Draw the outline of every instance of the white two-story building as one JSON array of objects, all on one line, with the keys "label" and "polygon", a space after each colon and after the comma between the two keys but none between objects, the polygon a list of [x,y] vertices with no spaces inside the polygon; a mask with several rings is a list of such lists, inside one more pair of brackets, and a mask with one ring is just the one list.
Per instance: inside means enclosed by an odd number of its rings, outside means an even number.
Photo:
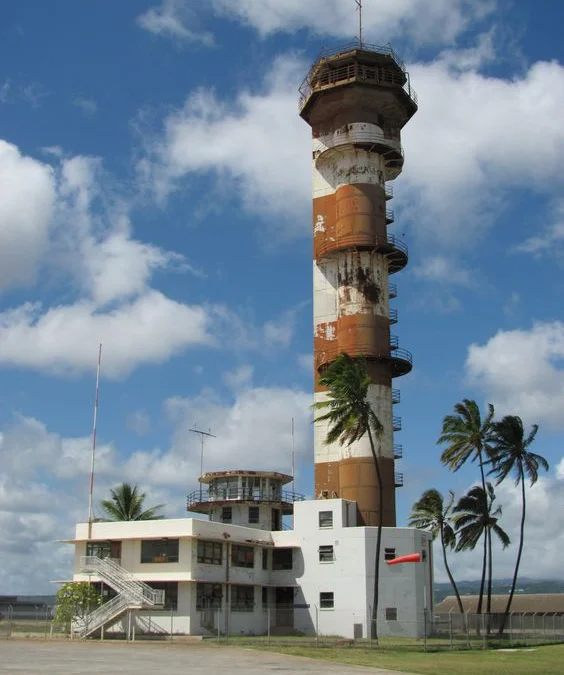
[{"label": "white two-story building", "polygon": [[[96,582],[111,601],[102,606],[82,630],[82,635],[92,635],[122,625],[126,614],[129,621],[151,616],[152,625],[168,630],[172,623],[174,632],[195,635],[222,633],[259,635],[270,631],[357,637],[368,636],[374,585],[374,567],[377,527],[356,527],[356,504],[342,499],[307,500],[283,488],[292,477],[274,472],[229,471],[206,474],[200,478],[202,488],[188,496],[188,510],[208,514],[210,520],[191,518],[121,522],[94,522],[88,538],[88,523],[76,526],[74,580]],[[384,528],[381,545],[378,620],[379,634],[419,636],[423,633],[425,611],[432,612],[432,555],[430,534],[411,528]],[[422,563],[388,566],[385,561],[409,553],[421,553]],[[282,516],[293,514],[293,529],[282,529]]]}]

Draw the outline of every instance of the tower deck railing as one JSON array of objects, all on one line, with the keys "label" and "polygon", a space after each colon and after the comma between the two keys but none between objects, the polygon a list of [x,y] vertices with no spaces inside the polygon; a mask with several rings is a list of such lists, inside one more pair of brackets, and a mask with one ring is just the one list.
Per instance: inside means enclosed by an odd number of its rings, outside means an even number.
[{"label": "tower deck railing", "polygon": [[[300,96],[299,109],[303,109],[312,93],[338,83],[343,84],[352,81],[365,82],[399,86],[405,91],[413,103],[417,106],[418,98],[416,92],[411,86],[408,73],[406,72],[404,63],[389,46],[380,46],[356,43],[351,43],[322,52],[317,60],[313,65],[299,89]],[[337,68],[323,68],[324,62],[355,51],[360,52],[370,52],[389,57],[394,64],[387,68],[385,61],[372,65],[357,62],[349,63]]]},{"label": "tower deck railing", "polygon": [[187,508],[189,509],[196,504],[229,501],[241,501],[279,503],[292,503],[305,500],[305,495],[288,490],[272,491],[264,491],[233,487],[229,488],[212,490],[195,490],[187,496]]}]

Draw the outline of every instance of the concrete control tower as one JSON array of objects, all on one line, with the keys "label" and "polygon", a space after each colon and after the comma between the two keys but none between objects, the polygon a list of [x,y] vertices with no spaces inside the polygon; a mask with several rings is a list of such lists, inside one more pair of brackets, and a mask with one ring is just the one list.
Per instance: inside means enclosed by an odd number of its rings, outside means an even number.
[{"label": "concrete control tower", "polygon": [[315,497],[336,497],[357,501],[361,524],[395,526],[395,488],[403,484],[403,475],[395,472],[395,462],[402,454],[402,447],[394,444],[393,433],[401,429],[401,419],[393,414],[393,405],[400,400],[399,391],[392,388],[392,379],[410,372],[412,365],[411,353],[399,347],[398,337],[390,334],[390,327],[398,321],[397,310],[390,308],[390,299],[396,297],[396,286],[388,283],[388,276],[402,270],[408,262],[407,248],[401,239],[387,232],[395,217],[387,205],[393,194],[388,182],[396,178],[402,170],[404,159],[399,132],[417,110],[417,100],[403,63],[389,47],[374,47],[358,42],[322,54],[312,67],[300,89],[300,115],[312,127],[313,145],[314,325],[315,401],[325,400],[326,395],[319,383],[319,374],[341,353],[366,358],[372,383],[369,395],[372,407],[385,428],[378,447],[384,494],[384,511],[379,514],[377,481],[367,436],[349,447],[325,444],[327,426],[317,423],[315,427]]}]

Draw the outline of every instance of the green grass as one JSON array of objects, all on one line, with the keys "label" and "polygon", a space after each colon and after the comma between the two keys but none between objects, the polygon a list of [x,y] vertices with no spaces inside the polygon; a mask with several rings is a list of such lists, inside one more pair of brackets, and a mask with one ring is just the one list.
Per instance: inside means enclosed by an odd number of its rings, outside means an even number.
[{"label": "green grass", "polygon": [[512,652],[503,652],[499,650],[422,652],[388,648],[384,649],[337,648],[272,645],[254,644],[252,648],[318,659],[352,665],[368,666],[428,675],[475,675],[497,673],[511,673],[511,675],[562,675],[564,668],[564,645],[558,645],[538,647],[528,647]]}]

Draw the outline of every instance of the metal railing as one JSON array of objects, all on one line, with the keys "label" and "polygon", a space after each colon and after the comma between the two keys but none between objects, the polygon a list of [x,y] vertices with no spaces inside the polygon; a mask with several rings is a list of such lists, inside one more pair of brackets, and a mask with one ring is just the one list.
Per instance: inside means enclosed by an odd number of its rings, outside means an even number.
[{"label": "metal railing", "polygon": [[391,209],[386,209],[386,222],[387,224],[391,224],[394,222],[395,218],[394,211]]},{"label": "metal railing", "polygon": [[387,246],[395,250],[399,251],[403,253],[407,256],[408,254],[408,248],[406,244],[395,236],[388,234],[385,240],[383,237],[377,237],[377,246],[383,248]]},{"label": "metal railing", "polygon": [[[302,110],[313,92],[336,83],[343,83],[349,80],[369,81],[399,86],[406,92],[413,103],[417,106],[418,98],[416,92],[411,86],[409,76],[402,61],[389,45],[385,46],[362,44],[358,41],[323,51],[310,69],[299,90],[299,108]],[[345,55],[355,51],[370,52],[389,57],[392,63],[388,65],[384,62],[375,63],[370,65],[356,62],[337,68],[322,67],[329,61],[340,55]]]},{"label": "metal railing", "polygon": [[401,459],[403,456],[403,446],[400,444],[394,444],[393,447],[393,453],[394,459]]},{"label": "metal railing", "polygon": [[398,336],[394,335],[390,336],[390,346],[391,350],[396,350],[399,346],[399,340]]},{"label": "metal railing", "polygon": [[393,138],[373,129],[351,129],[347,127],[346,131],[339,131],[314,139],[313,146],[313,152],[316,158],[318,158],[329,150],[340,146],[349,145],[378,146],[382,151],[382,155],[392,151],[397,159],[403,159],[404,156],[400,141],[396,138]]},{"label": "metal railing", "polygon": [[396,324],[398,321],[398,310],[396,309],[392,309],[392,307],[389,311],[389,318],[390,324]]},{"label": "metal railing", "polygon": [[401,431],[402,427],[402,421],[401,417],[397,416],[393,416],[392,421],[392,425],[393,431]]},{"label": "metal railing", "polygon": [[393,188],[390,184],[385,184],[384,188],[385,196],[386,200],[390,200],[393,198],[394,194]]},{"label": "metal railing", "polygon": [[408,350],[400,348],[395,348],[390,357],[395,360],[399,360],[407,362],[412,367],[412,354]]},{"label": "metal railing", "polygon": [[234,487],[230,488],[203,491],[198,489],[190,493],[187,497],[187,505],[188,509],[195,504],[202,503],[229,501],[244,501],[274,503],[293,503],[297,501],[304,501],[305,495],[291,491],[283,490],[274,492],[255,490],[244,488]]},{"label": "metal railing", "polygon": [[160,590],[156,590],[127,571],[122,567],[116,564],[109,558],[102,559],[95,556],[82,556],[80,562],[81,573],[94,573],[103,578],[106,583],[119,593],[126,593],[131,598],[144,604],[151,605],[162,605],[164,602],[164,591]]},{"label": "metal railing", "polygon": [[396,487],[403,487],[404,485],[404,474],[399,472],[395,472],[394,477],[395,488]]},{"label": "metal railing", "polygon": [[397,285],[393,283],[389,283],[391,284],[388,284],[388,288],[389,298],[392,299],[397,298]]},{"label": "metal railing", "polygon": [[401,394],[399,389],[392,389],[392,404],[399,404],[401,400]]},{"label": "metal railing", "polygon": [[132,606],[132,605],[124,594],[121,593],[116,596],[93,611],[86,616],[83,628],[79,632],[79,637],[84,638],[96,631],[100,629],[108,623],[115,620]]}]

